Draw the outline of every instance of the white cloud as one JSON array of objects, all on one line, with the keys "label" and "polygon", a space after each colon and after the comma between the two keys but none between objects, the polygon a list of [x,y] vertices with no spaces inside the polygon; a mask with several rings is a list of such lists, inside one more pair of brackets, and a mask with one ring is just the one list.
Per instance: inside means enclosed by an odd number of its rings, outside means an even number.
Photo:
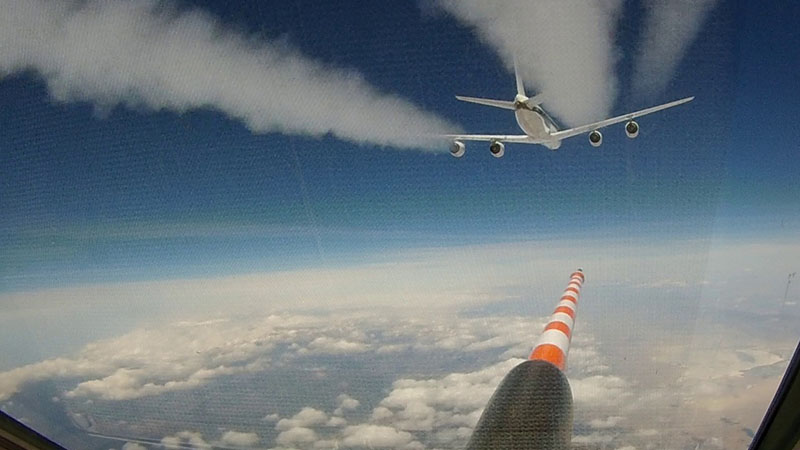
[{"label": "white cloud", "polygon": [[279,445],[288,446],[290,447],[299,444],[307,444],[312,443],[318,440],[317,434],[313,429],[302,427],[294,427],[281,432],[276,439],[276,441]]},{"label": "white cloud", "polygon": [[649,428],[651,429],[642,429],[636,430],[635,434],[638,436],[647,437],[651,437],[659,435],[660,433],[658,430]]},{"label": "white cloud", "polygon": [[337,402],[338,406],[334,412],[334,414],[338,415],[342,415],[345,411],[349,411],[357,409],[360,405],[360,401],[346,394],[340,394],[337,398]]},{"label": "white cloud", "polygon": [[[436,3],[465,24],[475,28],[481,38],[496,49],[508,68],[512,67],[514,54],[518,60],[530,95],[539,92],[545,95],[545,106],[569,125],[578,125],[607,116],[613,106],[618,84],[614,71],[616,58],[613,37],[621,4],[621,0],[539,0],[535,1],[519,0],[441,0]],[[513,92],[513,78],[509,78],[509,94]]]},{"label": "white cloud", "polygon": [[319,317],[270,315],[255,319],[243,328],[241,322],[218,321],[197,327],[166,325],[159,328],[142,328],[115,338],[90,343],[74,358],[57,358],[16,368],[0,374],[0,399],[10,397],[25,383],[56,377],[77,377],[86,379],[66,393],[69,398],[90,397],[118,400],[128,399],[199,387],[220,376],[264,370],[275,343],[296,341],[298,331],[315,330],[325,321]]},{"label": "white cloud", "polygon": [[685,53],[697,34],[707,14],[716,4],[718,0],[647,0],[647,10],[642,41],[637,54],[634,71],[633,88],[636,94],[642,96],[653,96],[661,92],[667,85]]},{"label": "white cloud", "polygon": [[241,447],[248,447],[255,446],[260,440],[259,436],[255,433],[249,432],[242,432],[231,430],[224,432],[220,439],[223,445],[227,445]]},{"label": "white cloud", "polygon": [[611,375],[597,375],[579,379],[570,379],[570,383],[576,404],[582,404],[596,407],[604,405],[618,405],[625,402],[626,399],[630,397],[630,384],[620,377]]},{"label": "white cloud", "polygon": [[511,359],[473,372],[463,373],[454,373],[443,377],[423,380],[401,379],[394,382],[392,391],[381,401],[378,407],[373,410],[372,419],[384,423],[388,421],[399,429],[409,431],[443,431],[449,428],[473,427],[477,422],[484,407],[497,386],[509,370],[524,360],[518,359]]},{"label": "white cloud", "polygon": [[313,447],[311,447],[315,449],[334,450],[339,448],[340,444],[338,440],[323,439],[319,439],[313,443]]},{"label": "white cloud", "polygon": [[131,442],[127,442],[122,446],[122,450],[146,450],[148,449],[144,446],[137,443]]},{"label": "white cloud", "polygon": [[311,354],[339,354],[360,353],[369,350],[369,345],[359,342],[354,342],[343,339],[339,339],[322,336],[310,342],[308,346],[308,352]]},{"label": "white cloud", "polygon": [[309,407],[305,407],[290,419],[282,419],[276,423],[276,430],[283,431],[298,427],[309,427],[326,423],[328,421],[328,417],[326,413],[317,409]]},{"label": "white cloud", "polygon": [[413,435],[409,433],[392,427],[379,425],[363,424],[345,428],[343,435],[342,444],[349,447],[374,448],[395,448],[413,442]]},{"label": "white cloud", "polygon": [[340,408],[344,410],[353,410],[358,408],[360,404],[358,400],[346,394],[342,394],[337,397],[337,401]]},{"label": "white cloud", "polygon": [[685,288],[691,285],[684,280],[661,279],[645,283],[641,283],[633,287],[646,288],[660,289],[671,288]]},{"label": "white cloud", "polygon": [[388,408],[381,406],[377,406],[379,407],[374,408],[371,415],[371,420],[375,422],[380,422],[384,421],[393,417],[394,413]]},{"label": "white cloud", "polygon": [[74,389],[65,393],[69,397],[84,397],[95,396],[103,399],[114,400],[126,400],[146,396],[155,395],[171,391],[195,388],[207,383],[210,379],[245,371],[253,371],[255,366],[245,366],[238,368],[219,366],[211,369],[202,368],[181,380],[171,380],[161,383],[157,383],[150,381],[153,375],[151,369],[134,369],[120,368],[110,375],[103,378],[82,382]]},{"label": "white cloud", "polygon": [[614,440],[614,435],[607,434],[595,432],[585,435],[574,435],[571,441],[573,445],[578,444],[584,445],[591,444],[608,444]]},{"label": "white cloud", "polygon": [[605,419],[593,419],[589,421],[589,426],[593,428],[598,429],[612,428],[618,426],[624,418],[620,416],[610,416]]},{"label": "white cloud", "polygon": [[347,420],[342,417],[335,416],[330,418],[326,424],[326,426],[331,427],[341,427],[347,425]]},{"label": "white cloud", "polygon": [[[40,311],[66,311],[97,308],[115,311],[134,305],[149,312],[153,322],[187,321],[187,311],[193,311],[200,321],[216,316],[230,317],[257,316],[276,311],[290,311],[301,304],[304,308],[320,310],[382,308],[387,311],[408,313],[422,310],[451,315],[461,308],[490,303],[514,295],[526,296],[535,295],[543,312],[549,310],[556,299],[550,297],[564,289],[565,275],[574,270],[577,261],[587,269],[590,286],[604,287],[633,276],[639,284],[667,278],[684,280],[695,285],[703,280],[738,273],[737,263],[757,258],[767,268],[775,268],[775,261],[788,254],[800,254],[800,246],[789,243],[759,245],[728,245],[709,254],[703,246],[691,241],[662,244],[641,243],[621,247],[613,242],[579,241],[523,242],[430,249],[416,249],[382,255],[379,262],[341,267],[335,269],[315,268],[211,278],[98,284],[0,294],[0,302],[12,306],[3,311],[5,317],[37,318]],[[725,262],[725,266],[710,274],[705,270],[710,257]],[[384,343],[397,350],[411,344],[418,350],[416,338],[401,342]],[[769,287],[760,282],[742,288],[754,294]],[[446,338],[464,334],[454,328],[453,334],[438,336],[442,343],[452,345],[455,341]],[[219,327],[220,323],[214,323],[190,328]],[[792,264],[784,258],[780,266]],[[336,339],[352,340],[343,334]]]},{"label": "white cloud", "polygon": [[305,57],[283,43],[270,42],[261,37],[242,34],[199,10],[180,10],[175,3],[147,0],[133,2],[120,0],[63,1],[59,2],[0,0],[0,75],[34,69],[45,79],[51,95],[59,101],[88,101],[106,110],[118,104],[179,112],[204,107],[212,107],[242,121],[255,133],[278,132],[319,136],[329,133],[348,141],[402,147],[426,147],[424,135],[453,131],[456,127],[397,96],[382,92],[369,84],[355,71],[328,66]]},{"label": "white cloud", "polygon": [[168,449],[183,449],[189,446],[195,449],[211,449],[212,447],[209,443],[204,440],[201,433],[190,431],[182,431],[172,435],[162,438],[161,445]]},{"label": "white cloud", "polygon": [[[187,319],[153,328],[138,329],[115,338],[94,342],[72,357],[47,360],[0,373],[0,398],[9,398],[25,383],[54,378],[78,378],[77,384],[66,389],[64,397],[71,400],[91,398],[125,400],[200,387],[223,376],[262,371],[287,358],[324,353],[341,355],[377,351],[379,344],[415,340],[418,352],[441,351],[462,352],[465,347],[472,349],[497,349],[497,353],[525,356],[530,350],[531,343],[543,324],[542,319],[505,317],[450,320],[424,320],[399,314],[392,319],[388,328],[385,316],[352,312],[345,315],[328,314],[316,316],[276,314],[234,320],[207,320],[196,326],[187,326]],[[474,409],[483,406],[469,390],[475,388],[484,398],[491,394],[491,383],[497,383],[502,375],[495,367],[494,372],[484,371],[473,375],[454,374],[442,381],[449,385],[451,394],[461,390]],[[597,361],[596,355],[589,359],[589,347],[577,346],[576,356],[571,359],[575,370]],[[343,393],[337,399],[336,415],[358,408],[361,402]],[[376,345],[347,341],[340,336],[368,339],[366,333],[384,333],[384,338]],[[419,420],[420,410],[411,405],[404,413],[409,426]],[[456,408],[442,394],[437,394],[434,407]],[[410,386],[398,385],[406,395],[427,384],[424,380],[417,384]],[[461,348],[445,342],[453,336],[460,336]],[[271,413],[263,420],[278,421],[281,417]],[[297,416],[283,421],[301,420],[306,411]],[[424,394],[434,396],[435,387]]]},{"label": "white cloud", "polygon": [[[411,345],[403,344],[392,344],[390,345],[384,345],[380,347],[375,351],[380,354],[384,354],[395,353],[405,351],[409,349]],[[789,304],[789,302],[786,303]]]}]

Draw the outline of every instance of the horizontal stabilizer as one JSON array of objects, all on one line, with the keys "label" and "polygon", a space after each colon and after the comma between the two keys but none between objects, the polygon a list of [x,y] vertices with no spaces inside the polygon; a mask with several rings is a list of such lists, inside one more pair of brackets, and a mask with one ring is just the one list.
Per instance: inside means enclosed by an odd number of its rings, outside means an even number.
[{"label": "horizontal stabilizer", "polygon": [[497,100],[480,98],[461,96],[456,96],[457,100],[473,103],[504,109],[515,110],[514,102],[510,101]]},{"label": "horizontal stabilizer", "polygon": [[544,94],[538,94],[534,96],[527,99],[525,103],[530,106],[537,106],[544,102]]}]

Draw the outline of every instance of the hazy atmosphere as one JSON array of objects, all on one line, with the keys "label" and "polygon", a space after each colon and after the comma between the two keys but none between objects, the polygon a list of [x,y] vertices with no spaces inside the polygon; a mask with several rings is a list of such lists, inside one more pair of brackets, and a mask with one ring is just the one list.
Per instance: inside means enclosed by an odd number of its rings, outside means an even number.
[{"label": "hazy atmosphere", "polygon": [[[313,449],[339,448],[464,449],[487,402],[504,376],[528,355],[574,270],[586,273],[566,369],[574,400],[573,449],[747,449],[799,340],[800,292],[794,275],[800,268],[800,166],[790,123],[799,113],[797,30],[783,7],[718,1],[687,2],[665,0],[527,1],[285,2],[0,0],[0,337],[0,409],[70,449],[224,448]],[[520,134],[512,112],[458,102],[455,94],[513,100],[515,58],[529,95],[542,94],[543,106],[563,129],[690,96],[693,102],[638,119],[642,132],[628,140],[622,123],[604,129],[603,146],[592,148],[584,135],[565,140],[559,151],[508,142],[503,158],[492,158],[487,143],[468,142],[464,158],[450,157],[447,133]]]}]

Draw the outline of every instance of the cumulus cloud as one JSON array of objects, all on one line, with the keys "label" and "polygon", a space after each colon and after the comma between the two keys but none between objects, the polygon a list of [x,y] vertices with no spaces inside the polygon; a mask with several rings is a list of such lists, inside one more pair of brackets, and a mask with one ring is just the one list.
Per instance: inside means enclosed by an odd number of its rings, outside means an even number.
[{"label": "cumulus cloud", "polygon": [[345,427],[342,441],[343,445],[350,447],[363,448],[396,448],[413,442],[413,435],[407,432],[398,430],[395,427],[367,424]]},{"label": "cumulus cloud", "polygon": [[334,416],[335,417],[331,417],[326,424],[326,426],[331,427],[341,427],[347,425],[347,420],[342,417]]},{"label": "cumulus cloud", "polygon": [[589,425],[591,427],[597,429],[611,428],[615,427],[620,424],[620,423],[624,418],[620,416],[610,416],[605,419],[594,419],[590,420]]},{"label": "cumulus cloud", "polygon": [[593,406],[618,405],[630,397],[630,385],[627,381],[620,377],[611,375],[597,375],[589,377],[569,380],[576,403]]},{"label": "cumulus cloud", "polygon": [[330,134],[348,141],[400,147],[426,147],[424,135],[453,131],[456,127],[397,96],[383,92],[369,84],[355,71],[328,66],[305,57],[285,44],[270,42],[261,37],[242,34],[197,9],[186,11],[169,2],[146,0],[132,2],[120,0],[57,1],[35,0],[28,1],[2,0],[0,6],[0,75],[32,69],[43,77],[52,96],[59,101],[88,101],[106,110],[117,105],[181,112],[198,108],[210,107],[241,120],[256,133],[277,132],[315,136]]},{"label": "cumulus cloud", "polygon": [[[83,399],[127,400],[202,387],[211,381],[226,376],[264,371],[286,359],[311,358],[321,354],[339,355],[384,354],[379,350],[386,345],[413,345],[415,352],[475,352],[489,350],[508,356],[504,361],[528,354],[535,336],[543,326],[542,318],[507,317],[467,318],[456,320],[420,319],[400,314],[391,320],[372,314],[349,313],[345,315],[328,314],[313,316],[294,314],[274,314],[237,320],[203,320],[201,325],[186,325],[195,322],[183,320],[157,327],[138,329],[114,338],[91,343],[72,357],[47,360],[0,373],[0,399],[9,398],[25,384],[48,379],[66,378],[77,381],[62,394],[71,401]],[[599,361],[591,343],[576,346],[576,355],[571,358],[571,369],[581,374],[591,373],[590,367]],[[465,378],[455,375],[445,380],[451,388],[470,389],[474,386],[490,395],[488,372]],[[360,401],[346,394],[337,396],[336,416],[359,408]],[[383,337],[374,345],[346,339],[367,339],[367,334],[381,333]],[[304,420],[314,411],[301,411],[297,416],[281,421]],[[317,410],[318,424],[329,420],[323,412]],[[275,422],[281,418],[276,414],[269,414],[263,420]],[[474,399],[474,395],[465,393],[464,398]]]},{"label": "cumulus cloud", "polygon": [[65,394],[70,398],[94,397],[111,400],[124,400],[195,388],[221,376],[265,370],[275,344],[296,342],[298,331],[306,335],[326,331],[324,318],[298,315],[270,315],[255,319],[247,324],[219,321],[196,327],[169,324],[159,328],[142,328],[112,339],[102,340],[89,344],[73,358],[57,358],[16,368],[0,374],[0,399],[11,397],[25,383],[60,377],[85,378]]},{"label": "cumulus cloud", "polygon": [[369,346],[365,343],[349,341],[345,339],[337,339],[324,336],[315,339],[308,344],[308,353],[342,354],[353,353],[360,353],[368,350]]},{"label": "cumulus cloud", "polygon": [[144,446],[140,444],[133,442],[127,442],[122,446],[122,450],[146,450],[148,449]]},{"label": "cumulus cloud", "polygon": [[471,372],[453,373],[440,378],[422,379],[401,379],[394,382],[391,390],[373,411],[370,419],[375,423],[389,425],[403,431],[413,432],[434,433],[438,444],[463,445],[478,421],[485,405],[504,376],[516,365],[524,360],[518,359],[511,359]]},{"label": "cumulus cloud", "polygon": [[256,445],[260,440],[259,436],[255,433],[249,432],[242,432],[231,430],[224,432],[220,439],[223,445],[227,445],[239,447],[250,447]]},{"label": "cumulus cloud", "polygon": [[[531,334],[537,334],[543,323],[541,318],[497,317],[441,319],[350,313],[343,316],[332,315],[309,316],[282,314],[241,321],[224,320],[176,321],[174,326],[139,331],[90,345],[74,359],[67,360],[60,375],[69,377],[73,369],[84,366],[89,367],[105,362],[95,370],[106,376],[90,375],[90,380],[79,382],[66,396],[69,403],[88,398],[124,399],[167,392],[171,389],[184,389],[193,372],[225,363],[227,367],[247,367],[249,362],[260,361],[291,363],[306,357],[300,350],[322,337],[333,343],[343,338],[364,339],[381,332],[380,344],[416,340],[420,346],[413,354],[462,354],[464,350],[440,344],[449,336],[460,334],[470,337],[462,343],[476,352],[482,348],[498,352],[521,345],[530,346]],[[275,444],[287,448],[328,448],[337,446],[383,446],[410,449],[424,447],[421,440],[441,447],[465,443],[497,384],[520,359],[513,358],[471,371],[453,373],[431,378],[400,378],[394,382],[385,397],[376,404],[363,423],[350,422],[340,415],[362,408],[361,401],[346,393],[337,395],[333,415],[317,407],[301,407],[290,417],[281,418],[275,412],[266,416],[278,433]],[[248,442],[258,442],[259,436],[248,430],[225,431],[212,445],[249,446]],[[187,431],[163,438],[163,446],[176,446],[192,442],[201,443],[202,434]],[[35,373],[40,364],[27,367],[27,373]],[[377,357],[379,344],[369,347]],[[168,341],[170,346],[156,345]]]},{"label": "cumulus cloud", "polygon": [[323,424],[328,421],[328,417],[326,413],[317,409],[309,407],[304,407],[302,410],[289,419],[281,419],[276,425],[276,430],[285,431],[299,427],[309,427]]},{"label": "cumulus cloud", "polygon": [[360,401],[346,394],[340,394],[337,398],[337,402],[338,406],[334,413],[334,414],[339,415],[343,414],[345,411],[349,411],[357,409],[360,405]]},{"label": "cumulus cloud", "polygon": [[613,441],[614,435],[597,432],[593,432],[585,435],[579,435],[573,436],[572,441],[573,446],[577,444],[583,445],[596,444],[608,444]]},{"label": "cumulus cloud", "polygon": [[[613,37],[621,4],[621,0],[539,0],[535,1],[519,0],[441,0],[435,3],[463,23],[475,29],[481,38],[498,51],[507,68],[511,69],[515,55],[519,62],[529,95],[539,92],[545,94],[545,106],[568,125],[578,125],[606,117],[613,106],[618,84],[614,71],[616,58]],[[512,77],[508,85],[513,86]]]},{"label": "cumulus cloud", "polygon": [[154,374],[151,369],[136,369],[120,368],[110,375],[102,378],[79,383],[76,388],[67,392],[67,397],[85,397],[94,396],[105,399],[114,400],[124,400],[159,394],[170,391],[196,388],[206,383],[211,379],[244,371],[253,371],[254,367],[262,367],[255,363],[253,366],[230,367],[220,366],[208,369],[202,368],[190,374],[184,379],[167,381],[160,383],[151,381]]},{"label": "cumulus cloud", "polygon": [[213,446],[204,440],[201,433],[187,430],[162,438],[161,443],[162,446],[168,449],[184,449],[188,447],[196,449],[211,449]]},{"label": "cumulus cloud", "polygon": [[290,447],[300,445],[313,443],[319,439],[316,432],[310,428],[302,427],[294,427],[281,432],[276,439],[277,444]]},{"label": "cumulus cloud", "polygon": [[[346,424],[342,418],[311,407],[306,407],[290,418],[281,419],[275,427],[281,433],[275,444],[302,449],[340,447],[371,448],[457,448],[466,444],[490,397],[505,375],[524,359],[510,358],[472,371],[456,372],[429,378],[400,378],[393,382],[390,390],[374,407],[363,423],[353,423],[342,428]],[[460,333],[471,338],[465,340],[465,347],[474,344],[473,351],[483,348],[500,350],[517,346],[531,333],[541,328],[541,319],[497,318],[462,319],[446,322],[436,321],[428,327],[407,329],[413,324],[419,324],[420,319],[411,319],[407,322],[392,320],[394,327],[382,330],[387,334],[401,334],[398,330],[406,330],[416,336],[420,342],[430,344],[422,347],[447,352],[463,352],[463,349],[450,349],[448,345],[439,346],[444,337]],[[587,398],[579,386],[576,403],[586,404],[599,400],[615,404],[609,397],[615,395],[624,398],[627,394],[620,391],[629,385],[618,377],[593,376],[584,378],[579,384],[593,393]],[[575,345],[582,350],[575,358],[576,373],[582,374],[589,373],[591,366],[602,360],[596,352],[594,339],[588,336],[575,341]],[[360,402],[346,394],[337,396],[336,413],[359,407]],[[621,423],[622,417],[612,416],[592,424],[596,428],[611,428]],[[611,442],[612,435],[594,433],[581,438],[595,442]],[[507,333],[517,333],[517,340],[508,338]],[[340,423],[330,423],[334,419],[341,419]],[[348,334],[348,330],[338,330],[343,334]]]},{"label": "cumulus cloud", "polygon": [[718,0],[647,0],[646,5],[647,11],[644,26],[644,34],[636,58],[634,69],[633,88],[635,93],[640,96],[652,96],[661,92],[669,82],[682,58],[697,34],[705,18],[715,5]]}]

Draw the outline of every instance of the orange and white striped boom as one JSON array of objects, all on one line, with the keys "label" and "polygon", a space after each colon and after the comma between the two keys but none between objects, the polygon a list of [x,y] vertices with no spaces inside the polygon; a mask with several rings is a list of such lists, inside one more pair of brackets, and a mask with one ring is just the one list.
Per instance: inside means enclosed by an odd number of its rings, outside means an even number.
[{"label": "orange and white striped boom", "polygon": [[565,366],[575,320],[577,305],[582,285],[585,279],[582,269],[579,269],[571,274],[569,283],[547,325],[537,341],[529,358],[531,360],[543,360],[551,363],[563,371]]}]

